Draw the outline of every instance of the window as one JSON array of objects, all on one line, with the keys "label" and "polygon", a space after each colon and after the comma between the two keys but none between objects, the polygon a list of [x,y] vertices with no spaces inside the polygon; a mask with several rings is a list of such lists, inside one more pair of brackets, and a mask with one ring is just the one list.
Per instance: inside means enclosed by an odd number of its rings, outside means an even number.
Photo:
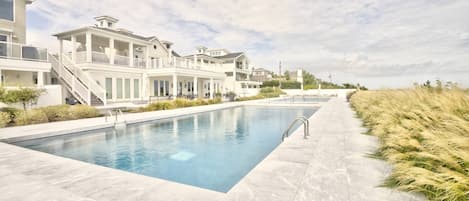
[{"label": "window", "polygon": [[130,95],[131,97],[130,86],[130,79],[125,79],[125,89],[124,87],[125,91],[125,97],[126,99],[130,99],[131,98]]},{"label": "window", "polygon": [[7,56],[7,43],[6,45],[7,40],[7,36],[5,35],[0,35],[0,56]]},{"label": "window", "polygon": [[10,21],[14,21],[14,4],[13,0],[0,0],[0,19],[8,20]]},{"label": "window", "polygon": [[106,94],[106,98],[108,99],[112,99],[112,78],[105,78],[105,82]]},{"label": "window", "polygon": [[157,49],[157,45],[155,45],[152,47],[156,50]]},{"label": "window", "polygon": [[123,97],[123,83],[122,78],[117,78],[116,81],[116,86],[117,84],[116,88],[117,92],[116,91],[117,99],[122,99]]},{"label": "window", "polygon": [[134,79],[134,98],[139,98],[139,81],[138,79]]}]

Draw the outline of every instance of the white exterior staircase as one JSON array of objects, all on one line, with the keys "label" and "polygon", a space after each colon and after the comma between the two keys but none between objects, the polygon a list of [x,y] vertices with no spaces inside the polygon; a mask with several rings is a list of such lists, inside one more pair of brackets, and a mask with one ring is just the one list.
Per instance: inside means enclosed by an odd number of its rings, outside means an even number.
[{"label": "white exterior staircase", "polygon": [[106,105],[106,93],[104,88],[99,85],[86,73],[78,67],[64,54],[62,57],[62,64],[57,56],[49,55],[49,59],[52,66],[53,71],[58,75],[58,77],[69,92],[83,104],[92,105]]}]

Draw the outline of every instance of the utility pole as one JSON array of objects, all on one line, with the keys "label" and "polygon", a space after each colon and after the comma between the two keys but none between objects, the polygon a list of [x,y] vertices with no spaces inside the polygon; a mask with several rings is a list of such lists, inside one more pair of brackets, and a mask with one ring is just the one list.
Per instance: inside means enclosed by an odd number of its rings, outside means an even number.
[{"label": "utility pole", "polygon": [[279,76],[282,76],[282,64],[280,60],[279,63]]}]

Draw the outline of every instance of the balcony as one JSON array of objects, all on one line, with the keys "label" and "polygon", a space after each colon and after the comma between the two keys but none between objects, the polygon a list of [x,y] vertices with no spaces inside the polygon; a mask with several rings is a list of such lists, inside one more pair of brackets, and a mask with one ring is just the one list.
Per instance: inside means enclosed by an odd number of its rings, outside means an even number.
[{"label": "balcony", "polygon": [[0,58],[12,59],[19,60],[32,61],[43,62],[47,62],[48,58],[47,59],[48,55],[47,49],[43,48],[39,48],[23,44],[13,43],[6,42],[0,41]]}]

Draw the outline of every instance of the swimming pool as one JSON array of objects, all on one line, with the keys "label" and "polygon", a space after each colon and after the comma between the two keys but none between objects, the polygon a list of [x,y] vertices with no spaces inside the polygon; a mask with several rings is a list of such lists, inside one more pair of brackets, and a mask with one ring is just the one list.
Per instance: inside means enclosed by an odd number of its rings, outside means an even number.
[{"label": "swimming pool", "polygon": [[124,129],[118,131],[112,128],[61,136],[19,142],[14,144],[35,150],[99,165],[200,187],[222,192],[226,192],[230,189],[273,150],[280,144],[282,133],[297,116],[304,116],[309,117],[318,109],[313,107],[278,107],[245,106],[241,107],[231,108],[166,119],[129,125]]}]

